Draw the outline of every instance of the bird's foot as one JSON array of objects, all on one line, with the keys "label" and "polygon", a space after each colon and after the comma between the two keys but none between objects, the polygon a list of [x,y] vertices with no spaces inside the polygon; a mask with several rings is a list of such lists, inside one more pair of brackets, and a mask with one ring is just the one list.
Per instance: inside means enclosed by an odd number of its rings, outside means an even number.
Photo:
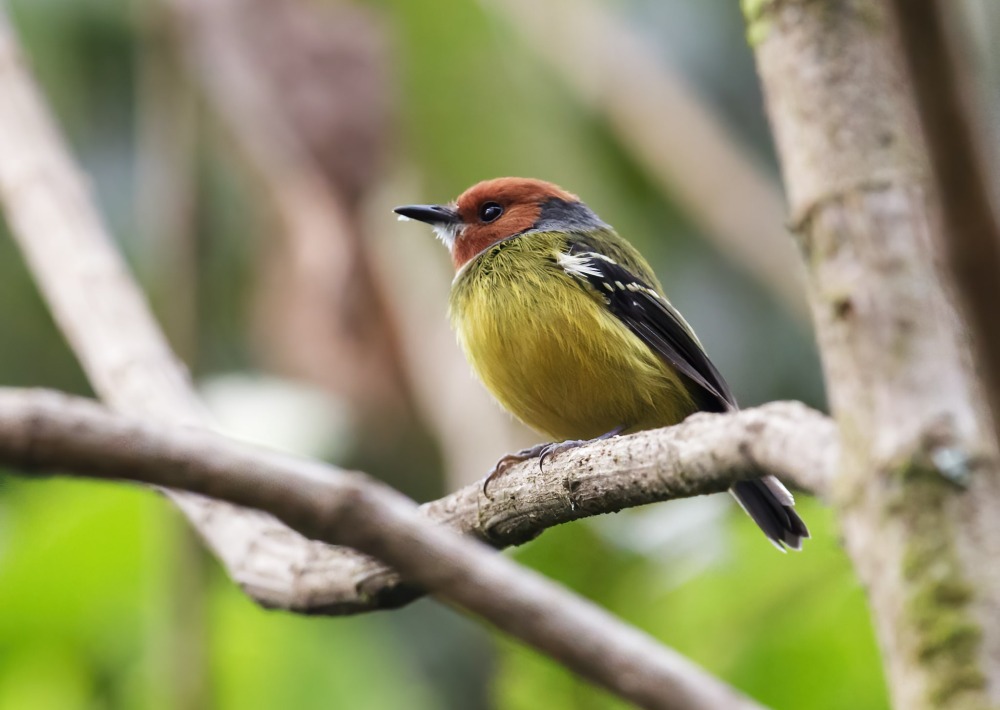
[{"label": "bird's foot", "polygon": [[547,458],[592,442],[604,440],[619,435],[626,427],[618,427],[605,434],[590,440],[570,440],[540,444],[504,456],[496,463],[484,482],[483,487],[483,492],[488,498],[488,488],[490,483],[506,473],[509,468],[515,464],[537,457],[539,461],[539,471],[544,472],[543,465]]},{"label": "bird's foot", "polygon": [[548,448],[557,445],[550,443],[546,443],[523,449],[514,453],[509,453],[500,458],[494,466],[486,478],[483,485],[483,492],[488,498],[488,488],[491,482],[505,474],[510,467],[518,463],[537,457],[546,455]]}]

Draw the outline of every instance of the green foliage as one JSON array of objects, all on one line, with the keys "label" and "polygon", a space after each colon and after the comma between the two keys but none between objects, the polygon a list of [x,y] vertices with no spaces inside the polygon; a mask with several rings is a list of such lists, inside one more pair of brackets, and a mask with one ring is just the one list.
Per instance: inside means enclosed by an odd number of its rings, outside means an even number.
[{"label": "green foliage", "polygon": [[[0,707],[69,710],[76,708],[170,708],[164,701],[164,634],[169,632],[169,564],[170,537],[179,531],[179,519],[166,502],[154,493],[120,485],[55,481],[18,481],[7,487],[0,509]],[[208,592],[207,636],[213,708],[265,709],[278,707],[329,708],[334,698],[339,706],[363,709],[440,707],[433,689],[425,685],[403,646],[397,645],[388,615],[347,619],[315,619],[262,610],[251,603],[229,582],[216,574]]]},{"label": "green foliage", "polygon": [[408,663],[402,648],[394,644],[388,619],[377,617],[350,619],[318,619],[262,611],[233,590],[227,582],[214,595],[212,613],[213,623],[212,667],[217,696],[215,708],[237,710],[285,707],[304,708],[329,708],[333,699],[340,708],[438,708],[435,695]]},{"label": "green foliage", "polygon": [[0,546],[0,624],[0,707],[49,708],[126,707],[142,676],[143,651],[142,634],[143,574],[143,520],[153,512],[153,497],[123,486],[62,482],[21,482],[11,479],[0,502],[1,535]]},{"label": "green foliage", "polygon": [[[601,541],[586,521],[552,530],[517,553],[519,560],[540,568],[582,594],[607,607],[767,705],[777,708],[843,709],[874,710],[888,707],[878,652],[868,620],[863,593],[837,540],[828,510],[806,501],[799,505],[815,536],[801,553],[780,554],[768,544],[751,522],[735,511],[726,534],[727,553],[704,572],[692,578],[684,577],[679,562],[626,553]],[[609,696],[594,691],[557,666],[514,644],[504,643],[497,693],[499,707],[528,710],[538,707],[538,698],[551,699],[552,707],[601,710],[627,707]]]},{"label": "green foliage", "polygon": [[956,555],[952,530],[945,512],[949,500],[958,490],[937,468],[922,461],[905,461],[896,472],[894,498],[889,504],[899,509],[911,532],[903,570],[910,593],[905,605],[905,611],[913,621],[917,634],[915,641],[917,658],[930,668],[929,702],[937,706],[953,708],[979,707],[979,691],[987,684],[976,660],[981,653],[982,631],[972,618],[973,591],[963,577]]}]

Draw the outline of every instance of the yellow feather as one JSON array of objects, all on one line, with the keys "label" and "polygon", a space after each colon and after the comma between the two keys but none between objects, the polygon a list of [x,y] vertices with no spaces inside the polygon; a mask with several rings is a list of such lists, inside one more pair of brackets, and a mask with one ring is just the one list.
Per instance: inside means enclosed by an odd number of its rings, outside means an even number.
[{"label": "yellow feather", "polygon": [[556,260],[568,247],[565,236],[554,232],[524,234],[492,246],[467,264],[457,275],[452,291],[450,316],[459,341],[476,374],[501,405],[527,425],[557,440],[594,438],[623,425],[629,432],[677,423],[698,408],[676,372],[611,313],[599,293],[589,291],[559,266]]}]

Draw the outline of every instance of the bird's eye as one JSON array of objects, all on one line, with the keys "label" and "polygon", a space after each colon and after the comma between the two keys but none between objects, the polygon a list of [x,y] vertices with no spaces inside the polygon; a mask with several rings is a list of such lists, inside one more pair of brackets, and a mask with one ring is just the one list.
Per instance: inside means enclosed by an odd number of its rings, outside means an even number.
[{"label": "bird's eye", "polygon": [[503,208],[500,204],[491,201],[481,204],[479,211],[479,218],[482,222],[487,223],[492,222],[499,218],[503,213]]}]

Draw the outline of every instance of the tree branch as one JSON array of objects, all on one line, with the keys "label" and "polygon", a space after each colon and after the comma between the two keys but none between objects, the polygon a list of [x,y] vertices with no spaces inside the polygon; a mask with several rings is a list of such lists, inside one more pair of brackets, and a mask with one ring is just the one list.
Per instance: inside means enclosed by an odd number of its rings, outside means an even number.
[{"label": "tree branch", "polygon": [[[839,446],[834,426],[828,418],[796,402],[778,402],[728,415],[698,414],[677,426],[594,443],[547,460],[543,473],[536,459],[519,464],[491,484],[487,497],[480,481],[418,508],[421,516],[499,548],[524,543],[550,527],[570,521],[645,504],[724,491],[736,480],[771,472],[805,490],[825,495],[835,468]],[[226,439],[198,430],[162,433],[152,425],[94,415],[101,410],[88,402],[45,391],[0,389],[0,459],[11,465],[80,468],[87,473],[117,477],[196,492],[207,483],[190,483],[204,465],[196,457],[199,441],[209,451]],[[324,556],[322,566],[289,569],[293,585],[300,591],[293,610],[336,615],[350,614],[403,605],[422,592],[401,582],[398,576],[381,564],[353,550],[308,543]],[[147,474],[131,467],[148,464],[121,462],[123,457],[148,457],[146,439],[157,445],[158,438],[180,438],[194,463],[185,460],[183,473],[166,469]],[[125,422],[134,429],[128,448],[106,464],[107,451],[122,443],[108,432]],[[304,473],[297,469],[282,480],[292,489]],[[215,498],[237,502],[228,490],[205,492]],[[68,440],[86,435],[89,448],[81,454],[80,444]],[[270,505],[255,499],[250,507],[270,511]],[[27,427],[17,422],[34,422]]]},{"label": "tree branch", "polygon": [[[68,471],[93,477],[130,480],[187,491],[265,510],[309,538],[352,547],[388,563],[404,577],[443,600],[470,611],[555,658],[583,676],[646,708],[756,708],[760,707],[639,631],[624,625],[607,612],[470,540],[427,522],[408,499],[365,476],[247,445],[195,428],[169,428],[114,414],[89,401],[50,392],[9,390],[0,393],[0,461],[38,472]],[[528,537],[537,519],[551,519],[555,510],[567,519],[593,514],[598,506],[636,503],[640,490],[647,500],[723,489],[739,478],[760,474],[763,463],[785,470],[799,454],[823,476],[831,471],[836,438],[827,419],[799,405],[784,403],[731,415],[703,415],[672,429],[648,432],[586,446],[552,462],[552,469],[542,477],[530,461],[500,480],[494,496],[472,520],[467,491],[423,509],[424,515],[519,540]],[[491,504],[515,512],[504,527],[489,512]]]},{"label": "tree branch", "polygon": [[[0,9],[0,201],[12,233],[45,300],[98,395],[114,409],[169,423],[210,427],[214,424],[192,386],[187,371],[173,354],[94,205],[83,175],[69,154],[23,60],[4,13]],[[167,492],[226,568],[230,577],[258,602],[267,606],[302,609],[307,607],[293,571],[305,569],[324,575],[327,552],[266,515],[186,493]]]}]

